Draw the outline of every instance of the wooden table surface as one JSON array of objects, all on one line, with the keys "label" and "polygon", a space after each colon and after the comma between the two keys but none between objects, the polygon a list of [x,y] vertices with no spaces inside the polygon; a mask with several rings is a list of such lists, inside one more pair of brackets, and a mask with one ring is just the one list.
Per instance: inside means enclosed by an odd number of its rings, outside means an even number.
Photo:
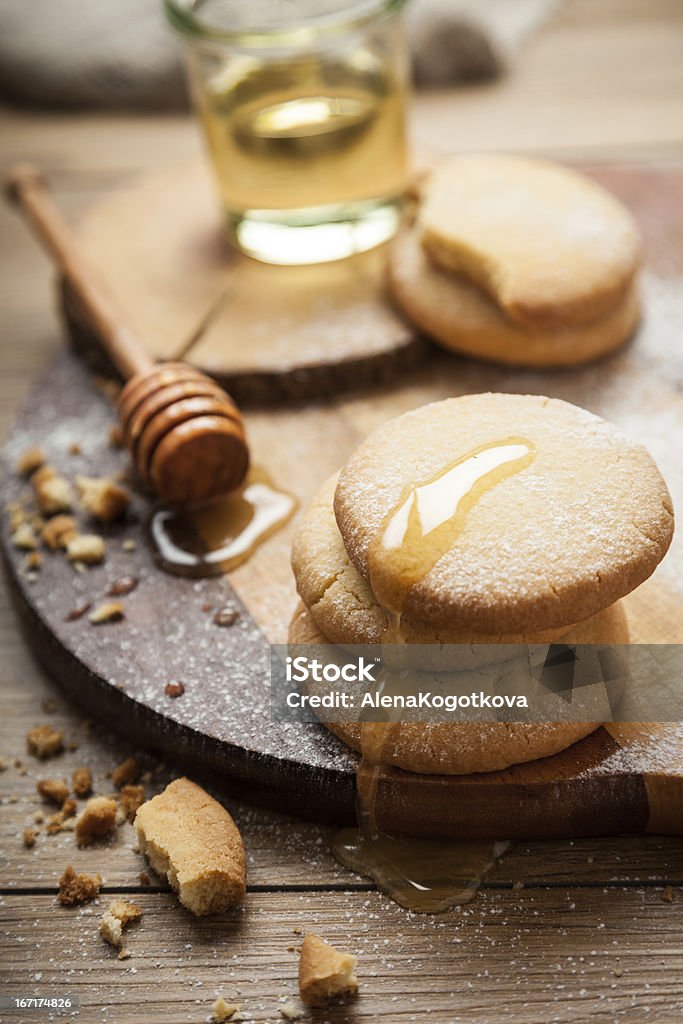
[{"label": "wooden table surface", "polygon": [[[207,920],[193,920],[160,885],[140,886],[141,857],[135,853],[131,826],[120,828],[115,843],[77,852],[71,832],[39,839],[33,851],[23,849],[21,834],[37,810],[36,778],[67,775],[78,762],[92,766],[97,792],[110,791],[107,774],[129,751],[121,740],[85,720],[32,661],[3,589],[0,622],[2,701],[0,754],[10,765],[1,777],[0,856],[0,993],[79,996],[81,1020],[152,1024],[206,1021],[216,994],[241,1005],[246,1020],[278,1021],[284,997],[295,999],[299,931],[313,930],[359,955],[360,996],[353,1004],[309,1016],[314,1020],[403,1022],[423,1019],[472,1022],[676,1022],[683,1017],[683,843],[658,837],[518,845],[501,863],[473,904],[434,918],[405,913],[363,880],[338,867],[328,851],[332,829],[254,809],[246,802],[228,800],[249,848],[249,891],[245,909]],[[566,158],[665,163],[683,159],[683,8],[678,0],[571,0],[526,48],[513,74],[499,84],[422,97],[415,105],[415,137],[427,148],[517,148]],[[196,132],[186,118],[83,117],[0,112],[4,160],[34,159],[50,173],[60,201],[74,218],[101,193],[121,187],[140,169],[156,168],[198,152]],[[17,221],[1,210],[0,305],[3,323],[0,426],[4,434],[29,383],[61,342],[51,303],[51,272]],[[120,961],[97,935],[97,918],[110,893],[128,894],[144,909],[143,921],[129,931],[130,959]],[[66,864],[104,876],[101,900],[82,909],[61,909],[55,899],[57,881]],[[78,748],[43,766],[25,754],[24,733],[42,721],[60,726]],[[149,795],[174,773],[149,761]],[[47,1020],[27,1012],[1,1019]]]}]

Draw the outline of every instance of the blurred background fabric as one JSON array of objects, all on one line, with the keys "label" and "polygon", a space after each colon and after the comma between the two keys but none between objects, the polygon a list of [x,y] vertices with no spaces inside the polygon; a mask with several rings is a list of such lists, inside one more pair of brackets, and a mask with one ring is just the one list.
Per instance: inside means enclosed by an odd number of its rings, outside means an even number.
[{"label": "blurred background fabric", "polygon": [[[188,107],[180,45],[165,21],[161,0],[0,0],[0,95],[7,101],[43,108],[106,108],[122,110],[178,110]],[[524,39],[560,5],[563,0],[412,0],[407,9],[408,35],[417,85],[434,86],[491,79],[499,76]]]}]

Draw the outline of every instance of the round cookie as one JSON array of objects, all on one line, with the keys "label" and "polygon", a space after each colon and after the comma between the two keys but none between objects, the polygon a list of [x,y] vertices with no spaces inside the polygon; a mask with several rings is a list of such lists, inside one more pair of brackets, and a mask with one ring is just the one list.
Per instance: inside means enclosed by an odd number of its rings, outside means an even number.
[{"label": "round cookie", "polygon": [[[385,723],[362,723],[324,722],[325,726],[354,750],[361,752],[361,729],[371,732],[364,737],[365,750],[373,746],[381,749],[381,763],[417,773],[432,774],[468,774],[506,769],[512,765],[555,754],[599,728],[599,723],[575,722],[542,723],[526,722],[501,723],[495,722],[441,723],[395,723],[384,736],[371,735]],[[593,619],[586,630],[576,627],[571,643],[627,643],[628,636],[624,613],[620,608],[605,620],[606,629],[597,629]],[[302,604],[296,611],[290,625],[289,642],[293,644],[313,643],[324,644],[328,640],[319,630],[309,612]]]},{"label": "round cookie", "polygon": [[[381,749],[381,764],[420,774],[434,774],[457,775],[503,770],[513,765],[548,757],[560,752],[599,728],[601,723],[573,722],[560,722],[554,723],[483,722],[469,723],[406,724],[392,729],[383,737]],[[350,726],[337,723],[332,731],[359,752],[366,737],[354,744],[352,737],[340,734]],[[378,723],[366,723],[366,727],[376,727]]]},{"label": "round cookie", "polygon": [[634,278],[642,256],[639,231],[630,213],[607,191],[577,172],[544,161],[498,154],[455,156],[436,168],[424,187],[422,206],[418,216],[422,242],[430,256],[440,267],[463,276],[486,291],[509,319],[528,326],[581,324],[602,316],[621,301]]},{"label": "round cookie", "polygon": [[[386,423],[368,437],[341,472],[335,494],[335,516],[350,559],[364,578],[369,579],[371,550],[377,545],[410,486],[429,481],[450,464],[466,460],[487,445],[502,449],[514,439],[529,450],[529,463],[473,497],[470,509],[459,518],[459,534],[422,577],[413,582],[403,599],[402,612],[410,619],[478,634],[530,634],[586,619],[624,596],[650,576],[669,546],[674,526],[669,492],[649,453],[602,419],[569,403],[540,396],[482,394],[465,396],[427,405]],[[379,560],[380,579],[373,580],[374,593],[405,587],[405,575],[389,560]]]},{"label": "round cookie", "polygon": [[525,327],[506,318],[490,297],[477,286],[436,266],[427,256],[421,244],[418,230],[413,227],[402,231],[392,243],[389,262],[389,282],[395,301],[404,314],[420,329],[447,348],[473,357],[511,365],[547,367],[576,365],[592,361],[613,351],[627,341],[636,329],[641,314],[637,285],[633,281],[615,307],[598,319],[578,326]]},{"label": "round cookie", "polygon": [[[299,524],[292,546],[292,565],[299,595],[327,642],[343,645],[381,644],[386,626],[386,615],[375,599],[370,586],[351,562],[344,546],[334,515],[333,501],[338,474],[334,474],[318,491]],[[476,634],[447,626],[440,628],[405,615],[401,624],[402,636],[406,644],[421,645],[414,659],[425,669],[444,671],[453,667],[455,652],[447,648],[441,653],[438,648],[445,645],[459,644],[458,667],[465,668],[517,656],[513,645],[551,643],[564,637],[572,627],[568,624],[530,634]],[[489,658],[479,649],[472,649],[472,645],[498,645]],[[620,639],[599,642],[627,642]]]}]

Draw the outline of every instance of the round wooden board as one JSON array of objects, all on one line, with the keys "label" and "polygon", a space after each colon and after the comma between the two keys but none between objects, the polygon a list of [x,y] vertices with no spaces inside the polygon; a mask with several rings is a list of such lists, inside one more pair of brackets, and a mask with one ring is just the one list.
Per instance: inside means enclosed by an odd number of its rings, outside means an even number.
[{"label": "round wooden board", "polygon": [[[218,204],[205,163],[192,163],[142,177],[131,186],[106,198],[91,209],[79,231],[84,250],[109,283],[152,355],[159,359],[186,359],[218,379],[242,405],[327,396],[392,380],[420,361],[429,347],[392,307],[385,285],[386,246],[344,260],[312,266],[272,266],[247,258],[228,245],[223,234]],[[62,302],[66,322],[77,347],[96,348],[97,338],[67,288]]]},{"label": "round wooden board", "polygon": [[[150,504],[137,493],[127,522],[108,529],[106,563],[78,575],[61,554],[44,556],[41,571],[32,578],[25,568],[25,555],[12,546],[5,521],[2,532],[3,549],[29,644],[44,665],[86,709],[146,747],[160,751],[176,763],[217,779],[260,802],[322,820],[353,821],[356,757],[321,726],[271,722],[269,700],[269,646],[267,638],[226,577],[193,581],[169,575],[155,566],[143,529]],[[378,804],[381,821],[388,830],[499,837],[581,835],[646,830],[648,823],[647,765],[642,752],[626,757],[604,729],[557,757],[495,773],[458,778],[413,776],[396,770],[383,773]],[[36,387],[15,424],[5,452],[3,502],[26,501],[27,484],[12,471],[20,454],[31,445],[41,445],[52,464],[71,479],[76,473],[111,474],[126,468],[126,455],[107,442],[114,412],[78,360],[64,353]],[[119,622],[94,627],[85,615],[69,622],[70,610],[103,600],[113,581],[132,574],[140,583],[125,599],[126,616]],[[213,610],[228,604],[240,610],[239,622],[227,629],[213,624]],[[681,606],[663,603],[653,618],[672,622]],[[164,693],[168,682],[183,682],[185,693],[175,700]],[[670,773],[680,784],[678,807],[683,806],[683,769],[679,762]],[[123,539],[136,541],[135,551],[123,550]],[[80,454],[69,453],[74,442],[80,445]]]}]

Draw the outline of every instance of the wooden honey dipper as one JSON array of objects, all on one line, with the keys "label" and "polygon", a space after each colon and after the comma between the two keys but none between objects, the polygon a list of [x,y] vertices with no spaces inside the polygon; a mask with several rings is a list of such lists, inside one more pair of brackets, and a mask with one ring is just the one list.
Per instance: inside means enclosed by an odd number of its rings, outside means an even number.
[{"label": "wooden honey dipper", "polygon": [[241,415],[233,400],[208,376],[181,362],[154,363],[119,310],[116,301],[80,249],[77,238],[57,208],[39,171],[30,165],[18,165],[6,177],[6,195],[22,212],[55,264],[66,276],[113,363],[127,382],[119,396],[117,409],[126,445],[144,482],[168,503],[176,505],[194,504],[229,493],[242,483],[249,467],[249,453]]}]

